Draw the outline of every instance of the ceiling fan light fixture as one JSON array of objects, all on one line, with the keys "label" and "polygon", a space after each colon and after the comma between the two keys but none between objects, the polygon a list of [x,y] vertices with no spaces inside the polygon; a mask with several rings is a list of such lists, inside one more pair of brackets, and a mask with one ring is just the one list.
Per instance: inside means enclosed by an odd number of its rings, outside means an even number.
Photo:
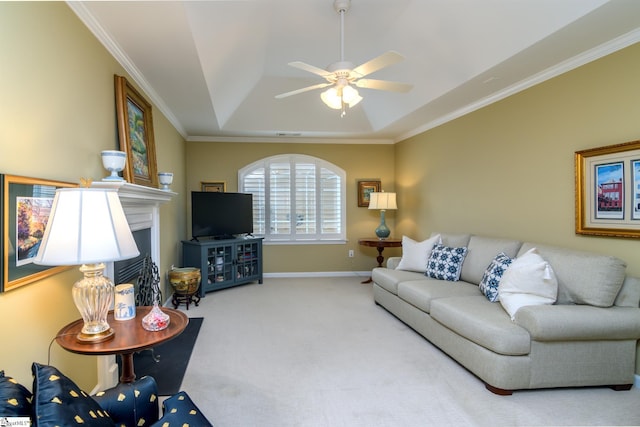
[{"label": "ceiling fan light fixture", "polygon": [[356,89],[349,85],[342,88],[342,99],[344,103],[348,104],[350,108],[358,104],[363,98],[361,97]]},{"label": "ceiling fan light fixture", "polygon": [[323,92],[320,95],[322,101],[330,108],[344,111],[345,105],[351,108],[359,103],[363,99],[355,88],[347,84],[346,86],[338,87],[334,86]]},{"label": "ceiling fan light fixture", "polygon": [[338,94],[338,90],[336,87],[332,87],[327,90],[321,93],[320,97],[323,102],[330,108],[335,109],[342,109],[342,97]]}]

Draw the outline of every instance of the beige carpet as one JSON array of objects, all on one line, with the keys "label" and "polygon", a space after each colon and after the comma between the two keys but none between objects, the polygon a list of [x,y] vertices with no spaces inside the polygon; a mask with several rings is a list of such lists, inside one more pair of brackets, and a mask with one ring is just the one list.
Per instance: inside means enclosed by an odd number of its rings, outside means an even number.
[{"label": "beige carpet", "polygon": [[505,397],[496,396],[485,389],[483,383],[408,327],[373,302],[371,285],[360,284],[362,277],[265,279],[264,285],[252,284],[206,294],[198,307],[191,306],[187,313],[193,317],[205,317],[182,387],[217,427],[284,427],[295,426],[314,427],[365,426],[369,427],[460,426],[640,425],[640,389],[616,392],[607,388],[566,389],[521,391]]}]

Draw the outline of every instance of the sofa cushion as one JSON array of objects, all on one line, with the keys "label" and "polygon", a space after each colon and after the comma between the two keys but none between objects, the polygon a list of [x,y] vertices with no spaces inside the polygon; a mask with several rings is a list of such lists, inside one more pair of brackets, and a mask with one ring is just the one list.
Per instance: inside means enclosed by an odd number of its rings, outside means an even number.
[{"label": "sofa cushion", "polygon": [[459,280],[462,267],[467,251],[467,247],[448,247],[437,243],[432,249],[425,274],[429,277],[442,280],[455,281]]},{"label": "sofa cushion", "polygon": [[472,283],[479,284],[486,270],[496,255],[502,252],[510,258],[515,258],[522,243],[516,240],[493,238],[473,235],[470,238],[467,248],[467,254],[465,258],[460,278],[465,281]]},{"label": "sofa cushion", "polygon": [[436,235],[440,235],[440,243],[446,246],[455,247],[466,247],[470,240],[472,234],[460,234],[446,233],[432,232],[431,237]]},{"label": "sofa cushion", "polygon": [[119,426],[147,426],[157,421],[159,416],[159,406],[157,396],[157,385],[155,379],[149,376],[145,376],[130,383],[119,383],[114,387],[98,393],[93,397],[96,401],[109,415],[114,422]]},{"label": "sofa cushion", "polygon": [[551,264],[558,280],[558,304],[586,304],[603,307],[609,307],[613,304],[625,278],[626,265],[624,261],[614,257],[544,245],[536,245],[527,242],[522,245],[519,253],[524,253],[532,248],[536,247],[541,256]]},{"label": "sofa cushion", "polygon": [[400,270],[393,270],[385,268],[373,268],[371,277],[374,282],[384,289],[395,295],[398,293],[398,283],[405,281],[416,280],[424,277],[424,273],[419,273]]},{"label": "sofa cushion", "polygon": [[494,352],[505,355],[527,355],[530,351],[530,336],[526,330],[513,322],[499,304],[490,303],[482,294],[475,296],[457,297],[434,299],[431,304],[431,317],[444,326],[467,339]]},{"label": "sofa cushion", "polygon": [[504,273],[514,260],[502,252],[493,259],[487,268],[479,284],[479,288],[482,294],[485,295],[490,302],[497,302],[499,298],[498,287]]},{"label": "sofa cushion", "polygon": [[56,368],[50,366],[32,363],[33,381],[33,415],[37,420],[35,424],[40,427],[88,425],[94,427],[109,426],[114,427],[113,423],[106,411],[101,408],[99,404]]},{"label": "sofa cushion", "polygon": [[192,401],[186,393],[182,391],[163,401],[163,417],[151,426],[153,427],[190,427],[213,427],[200,410]]},{"label": "sofa cushion", "polygon": [[418,242],[406,236],[403,236],[402,241],[402,257],[400,262],[396,268],[400,270],[412,271],[424,273],[426,271],[428,259],[433,247],[437,243],[439,243],[440,238],[439,234],[421,242]]},{"label": "sofa cushion", "polygon": [[11,377],[5,375],[4,371],[0,371],[0,416],[13,417],[18,417],[31,416],[31,402],[32,396],[31,392]]},{"label": "sofa cushion", "polygon": [[431,308],[431,303],[434,299],[455,296],[478,296],[478,288],[476,285],[467,283],[462,281],[451,282],[423,277],[421,280],[406,281],[398,284],[398,297],[425,312],[430,314]]},{"label": "sofa cushion", "polygon": [[504,273],[499,285],[498,291],[500,303],[513,319],[518,309],[525,306],[551,304],[555,303],[557,297],[558,283],[551,266],[538,253],[534,248],[515,259]]}]

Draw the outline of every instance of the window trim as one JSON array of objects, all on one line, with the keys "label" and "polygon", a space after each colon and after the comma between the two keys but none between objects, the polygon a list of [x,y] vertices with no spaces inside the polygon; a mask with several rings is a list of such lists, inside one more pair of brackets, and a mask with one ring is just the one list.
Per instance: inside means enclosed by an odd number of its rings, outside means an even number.
[{"label": "window trim", "polygon": [[[238,170],[238,187],[240,192],[245,192],[244,188],[245,184],[244,179],[246,175],[260,168],[264,168],[265,188],[264,192],[265,202],[265,232],[267,231],[271,220],[270,209],[267,208],[269,203],[271,190],[269,180],[270,165],[274,163],[289,163],[293,178],[295,174],[295,165],[299,163],[315,164],[316,184],[316,234],[311,238],[307,235],[295,235],[295,226],[291,228],[292,233],[287,235],[277,235],[253,233],[257,236],[263,237],[265,244],[333,244],[346,243],[347,239],[346,224],[346,172],[338,166],[325,160],[313,156],[298,154],[284,154],[263,158],[245,166]],[[328,170],[337,176],[340,180],[339,190],[340,194],[340,233],[327,234],[325,238],[321,232],[320,196],[321,182],[320,176],[322,168]],[[295,202],[295,186],[291,186],[291,200]],[[294,213],[296,204],[292,203],[291,212]],[[295,185],[295,177],[292,181]],[[292,218],[296,216],[292,214]]]}]

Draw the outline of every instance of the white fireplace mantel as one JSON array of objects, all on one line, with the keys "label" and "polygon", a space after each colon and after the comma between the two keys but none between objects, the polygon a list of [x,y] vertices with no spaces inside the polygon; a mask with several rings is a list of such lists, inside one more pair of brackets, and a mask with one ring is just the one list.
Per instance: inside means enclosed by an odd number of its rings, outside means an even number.
[{"label": "white fireplace mantel", "polygon": [[[127,221],[132,231],[150,229],[151,258],[158,267],[158,271],[162,271],[160,264],[160,205],[171,201],[178,193],[129,183],[124,181],[96,181],[91,184],[91,188],[100,188],[105,189],[112,188],[116,190],[120,199]],[[98,383],[92,393],[114,386],[118,380],[118,369],[113,356],[99,356],[98,361]],[[114,262],[106,263],[106,277],[114,277]]]},{"label": "white fireplace mantel", "polygon": [[[91,183],[93,188],[112,188],[116,190],[119,196],[126,217],[132,232],[149,228],[151,231],[151,257],[158,267],[158,271],[162,271],[160,267],[160,205],[169,202],[177,193],[169,191],[133,184],[123,181],[100,181]],[[113,274],[113,264],[106,269],[108,274]]]}]

